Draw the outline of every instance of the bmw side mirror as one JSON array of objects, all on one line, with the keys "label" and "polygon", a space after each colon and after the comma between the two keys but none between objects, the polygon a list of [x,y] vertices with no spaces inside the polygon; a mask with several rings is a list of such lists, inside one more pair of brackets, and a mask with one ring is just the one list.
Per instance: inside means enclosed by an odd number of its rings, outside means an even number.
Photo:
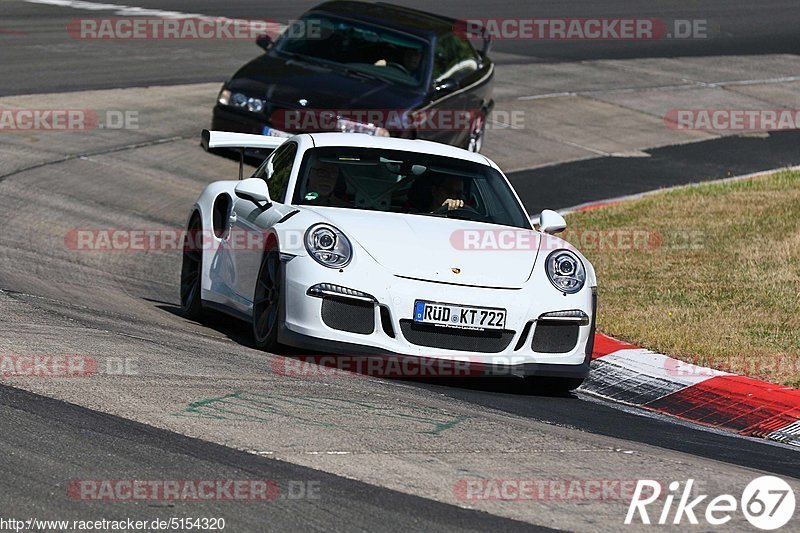
[{"label": "bmw side mirror", "polygon": [[264,203],[271,204],[268,188],[266,182],[260,178],[249,178],[239,182],[235,188],[235,193],[238,197],[252,202],[258,204]]},{"label": "bmw side mirror", "polygon": [[539,222],[539,230],[548,234],[553,234],[561,232],[565,230],[567,226],[565,219],[561,215],[554,211],[545,209],[541,212]]},{"label": "bmw side mirror", "polygon": [[439,95],[444,95],[453,92],[458,89],[460,85],[458,81],[452,78],[448,78],[438,81],[434,86],[434,92]]},{"label": "bmw side mirror", "polygon": [[256,43],[258,46],[266,51],[270,48],[272,44],[272,40],[270,36],[266,35],[261,35],[256,38]]}]

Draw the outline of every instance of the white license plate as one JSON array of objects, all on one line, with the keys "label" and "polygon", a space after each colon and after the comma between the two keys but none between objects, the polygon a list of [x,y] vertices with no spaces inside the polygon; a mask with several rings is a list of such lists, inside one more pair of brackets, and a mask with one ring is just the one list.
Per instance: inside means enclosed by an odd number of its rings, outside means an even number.
[{"label": "white license plate", "polygon": [[413,319],[415,323],[479,330],[505,330],[506,314],[506,309],[477,307],[416,300],[414,306]]},{"label": "white license plate", "polygon": [[292,137],[293,134],[265,126],[262,131],[262,135],[268,136],[279,137]]}]

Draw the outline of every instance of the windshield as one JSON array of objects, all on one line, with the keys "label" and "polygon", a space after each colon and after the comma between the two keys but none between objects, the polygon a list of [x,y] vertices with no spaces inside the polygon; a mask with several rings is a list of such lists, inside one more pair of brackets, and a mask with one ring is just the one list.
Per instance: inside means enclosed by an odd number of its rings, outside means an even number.
[{"label": "windshield", "polygon": [[507,182],[498,171],[486,165],[452,158],[404,151],[347,147],[322,147],[308,150],[303,159],[292,203],[302,205],[371,210],[434,217],[445,217],[531,229],[530,223]]},{"label": "windshield", "polygon": [[333,67],[344,68],[352,73],[375,77],[384,80],[417,87],[422,86],[426,81],[429,62],[429,47],[425,41],[410,35],[380,27],[313,13],[299,20],[283,34],[276,44],[275,49],[278,53],[297,57],[309,61],[323,62]]}]

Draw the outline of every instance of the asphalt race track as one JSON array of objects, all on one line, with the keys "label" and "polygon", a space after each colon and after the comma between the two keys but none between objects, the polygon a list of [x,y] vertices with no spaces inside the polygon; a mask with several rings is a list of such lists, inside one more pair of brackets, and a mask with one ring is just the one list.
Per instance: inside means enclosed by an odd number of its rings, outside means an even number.
[{"label": "asphalt race track", "polygon": [[[0,133],[0,211],[4,220],[0,245],[0,354],[79,354],[95,358],[101,366],[92,376],[54,379],[3,378],[0,387],[0,518],[168,520],[173,517],[224,517],[229,531],[342,530],[389,531],[533,531],[546,528],[591,531],[619,531],[629,499],[516,501],[465,500],[457,488],[470,479],[627,480],[697,480],[704,494],[739,493],[750,480],[766,472],[782,476],[800,493],[800,449],[707,429],[580,394],[564,397],[534,395],[509,380],[391,380],[363,377],[287,376],[280,373],[282,357],[253,349],[248,326],[218,315],[205,326],[180,317],[178,289],[180,251],[84,252],[71,249],[65,236],[77,228],[182,228],[192,202],[210,180],[235,177],[236,164],[199,149],[198,132],[207,125],[217,84],[256,52],[251,42],[82,43],[63,30],[74,17],[114,15],[19,0],[0,2],[0,96],[19,96],[19,106],[118,109],[141,105],[143,121],[136,131],[99,130],[77,134]],[[666,18],[706,17],[725,31],[712,42],[579,43],[501,42],[496,45],[500,66],[605,59],[799,53],[800,10],[791,1],[658,1],[643,9],[637,2],[539,2],[533,15],[530,3],[518,0],[489,8],[485,2],[448,0],[435,6],[440,13],[463,17],[561,16],[566,17],[656,16]],[[797,131],[754,137],[730,137],[649,150],[650,158],[599,157],[515,172],[509,176],[532,213],[543,207],[557,208],[679,184],[800,163]],[[274,479],[282,488],[281,496],[270,502],[89,501],[75,498],[69,488],[77,480]],[[231,17],[289,20],[317,2],[140,0],[127,5]],[[739,514],[730,526],[747,527]],[[208,98],[208,107],[186,105]],[[432,8],[416,0],[404,4]]]},{"label": "asphalt race track", "polygon": [[682,145],[657,148],[645,151],[650,157],[624,159],[608,156],[509,173],[509,178],[522,199],[529,213],[537,213],[546,208],[561,209],[623,196],[633,195],[663,188],[739,176],[774,168],[793,166],[800,162],[800,154],[797,148],[800,142],[800,131],[769,132],[765,137],[730,137]]},{"label": "asphalt race track", "polygon": [[[101,42],[80,43],[62,31],[70,20],[84,16],[93,17],[92,12],[47,5],[31,5],[13,0],[4,2],[0,38],[4,48],[25,49],[25,54],[3,53],[0,64],[4,73],[0,95],[212,81],[222,81],[253,54],[253,43],[233,41],[209,43],[153,42],[143,46],[122,42],[110,47]],[[534,10],[529,2],[518,0],[488,5],[480,0],[446,0],[436,4],[439,13],[457,18],[520,17],[657,17],[664,20],[705,18],[715,38],[710,40],[664,40],[629,42],[597,41],[592,42],[500,41],[493,45],[493,51],[521,56],[497,60],[502,63],[647,57],[785,53],[796,53],[800,47],[800,37],[796,30],[800,22],[800,12],[790,0],[773,0],[753,2],[717,0],[693,1],[663,0],[644,4],[630,0],[561,2],[557,0],[537,1]],[[126,5],[234,18],[290,20],[320,2],[304,0],[283,3],[242,0],[221,3],[209,0],[187,2],[144,0]],[[411,7],[430,8],[429,2],[414,0],[402,3]]]}]

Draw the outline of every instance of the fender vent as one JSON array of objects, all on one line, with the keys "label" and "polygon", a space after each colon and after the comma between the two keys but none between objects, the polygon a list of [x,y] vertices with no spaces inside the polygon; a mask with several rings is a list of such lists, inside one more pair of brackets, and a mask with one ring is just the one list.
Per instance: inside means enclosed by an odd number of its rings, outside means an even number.
[{"label": "fender vent", "polygon": [[534,321],[530,321],[526,323],[526,324],[514,348],[514,352],[520,350],[525,344],[528,338],[533,322]]},{"label": "fender vent", "polygon": [[385,306],[381,305],[380,308],[380,316],[382,328],[385,334],[391,338],[395,338],[394,328],[391,321],[391,315],[389,309]]}]

